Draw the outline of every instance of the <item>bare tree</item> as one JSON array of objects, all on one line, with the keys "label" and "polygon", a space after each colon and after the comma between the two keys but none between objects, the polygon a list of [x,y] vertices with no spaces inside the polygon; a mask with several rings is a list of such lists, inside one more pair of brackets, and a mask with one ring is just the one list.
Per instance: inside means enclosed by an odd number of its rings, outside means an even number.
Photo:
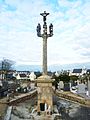
[{"label": "bare tree", "polygon": [[14,61],[7,59],[3,59],[0,63],[0,70],[2,75],[2,79],[6,78],[8,72],[12,70],[13,70],[13,65],[16,63]]}]

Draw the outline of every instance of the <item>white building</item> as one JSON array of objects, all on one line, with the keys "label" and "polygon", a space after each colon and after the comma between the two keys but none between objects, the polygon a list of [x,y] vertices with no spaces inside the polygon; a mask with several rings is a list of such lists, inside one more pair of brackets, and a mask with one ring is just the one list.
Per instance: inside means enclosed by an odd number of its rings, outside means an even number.
[{"label": "white building", "polygon": [[23,73],[24,74],[17,74],[16,77],[17,80],[27,80],[28,79],[27,75]]},{"label": "white building", "polygon": [[76,76],[81,76],[87,72],[87,70],[85,69],[73,69],[73,71],[69,73],[69,76],[75,75]]}]

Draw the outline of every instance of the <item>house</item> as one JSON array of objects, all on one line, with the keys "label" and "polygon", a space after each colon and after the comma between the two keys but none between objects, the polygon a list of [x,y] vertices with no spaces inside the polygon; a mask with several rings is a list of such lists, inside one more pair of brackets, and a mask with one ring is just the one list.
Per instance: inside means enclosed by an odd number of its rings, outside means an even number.
[{"label": "house", "polygon": [[73,69],[73,71],[69,73],[69,76],[75,75],[76,76],[81,76],[87,72],[86,69]]},{"label": "house", "polygon": [[31,73],[28,71],[16,71],[16,74],[26,74],[26,75]]},{"label": "house", "polygon": [[23,74],[18,74],[16,75],[16,79],[21,80],[27,80],[28,78],[26,74],[22,73]]}]

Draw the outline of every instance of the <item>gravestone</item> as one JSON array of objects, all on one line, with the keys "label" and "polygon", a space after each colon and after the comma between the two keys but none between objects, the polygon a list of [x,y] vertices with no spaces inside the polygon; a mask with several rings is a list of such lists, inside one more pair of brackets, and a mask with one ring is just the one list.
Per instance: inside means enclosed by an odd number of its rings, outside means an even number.
[{"label": "gravestone", "polygon": [[80,93],[78,94],[82,93],[86,93],[85,89],[86,87],[87,86],[83,83],[82,83],[78,85],[77,93]]},{"label": "gravestone", "polygon": [[61,90],[63,90],[64,86],[64,85],[63,81],[59,81],[58,85],[58,89]]},{"label": "gravestone", "polygon": [[88,96],[90,96],[90,80],[88,80]]},{"label": "gravestone", "polygon": [[64,91],[70,91],[70,84],[66,82],[64,84]]}]

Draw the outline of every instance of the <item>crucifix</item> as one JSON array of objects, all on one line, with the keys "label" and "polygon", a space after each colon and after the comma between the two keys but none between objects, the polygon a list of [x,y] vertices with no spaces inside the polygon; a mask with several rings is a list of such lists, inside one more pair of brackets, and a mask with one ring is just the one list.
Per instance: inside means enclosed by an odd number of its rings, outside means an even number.
[{"label": "crucifix", "polygon": [[43,39],[43,66],[42,67],[43,71],[43,75],[47,75],[47,39],[48,37],[52,37],[53,35],[53,27],[52,22],[49,26],[49,34],[47,34],[47,26],[46,19],[47,15],[48,15],[50,14],[45,12],[47,11],[44,11],[44,13],[40,13],[41,16],[43,16],[43,23],[44,21],[43,28],[43,34],[41,34],[41,27],[40,23],[38,23],[37,28],[37,35],[38,37],[42,37]]}]

